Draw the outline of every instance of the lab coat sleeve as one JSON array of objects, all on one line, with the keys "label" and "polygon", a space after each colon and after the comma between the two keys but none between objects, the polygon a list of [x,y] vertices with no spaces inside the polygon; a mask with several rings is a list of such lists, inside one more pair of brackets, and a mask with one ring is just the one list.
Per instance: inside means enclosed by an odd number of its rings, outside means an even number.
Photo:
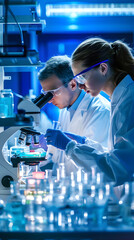
[{"label": "lab coat sleeve", "polygon": [[[46,157],[48,161],[49,162],[53,162],[54,163],[58,162],[60,151],[60,150],[55,147],[51,145],[48,145],[47,153]],[[61,110],[59,113],[59,117],[58,121],[60,124],[61,119],[60,121],[61,117]],[[52,129],[52,126],[51,127]]]},{"label": "lab coat sleeve", "polygon": [[80,145],[82,144],[77,144],[71,141],[66,148],[66,154],[77,164],[84,167],[85,171],[88,171],[92,165],[97,165],[111,180],[116,182],[116,185],[121,185],[126,181],[130,181],[134,172],[134,102],[133,93],[134,87],[132,83],[130,87],[123,87],[122,94],[118,100],[118,102],[113,102],[112,108],[111,125],[112,127],[111,132],[112,134],[110,138],[110,142],[111,144],[109,152],[104,152],[101,148],[97,142],[96,143],[89,139],[88,144]]},{"label": "lab coat sleeve", "polygon": [[85,171],[89,171],[91,167],[97,164],[100,170],[104,172],[111,180],[116,182],[116,185],[120,185],[124,183],[126,181],[130,181],[134,170],[134,129],[131,129],[124,137],[120,138],[120,140],[115,146],[113,150],[109,152],[103,152],[101,149],[100,145],[96,141],[96,143],[91,140],[90,145],[82,144],[84,145],[78,144],[77,144],[73,141],[69,142],[66,149],[66,155],[72,159],[78,165],[83,167]]},{"label": "lab coat sleeve", "polygon": [[[87,141],[88,139],[88,138],[98,142],[105,148],[109,147],[108,146],[108,137],[109,133],[110,119],[110,111],[107,109],[96,109],[93,114],[93,116],[89,119],[89,123],[87,123],[84,129],[84,131],[83,135],[87,137]],[[84,120],[87,121],[87,119]],[[88,145],[88,140],[87,143]]]}]

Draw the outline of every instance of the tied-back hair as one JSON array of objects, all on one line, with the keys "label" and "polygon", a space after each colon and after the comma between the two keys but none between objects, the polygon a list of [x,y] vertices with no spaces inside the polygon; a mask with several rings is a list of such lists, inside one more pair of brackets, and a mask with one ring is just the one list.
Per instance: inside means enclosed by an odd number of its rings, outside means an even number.
[{"label": "tied-back hair", "polygon": [[90,38],[81,43],[75,50],[73,53],[71,58],[73,63],[81,61],[83,63],[83,67],[89,67],[97,63],[108,59],[108,64],[117,72],[129,74],[134,81],[134,58],[132,54],[131,49],[128,45],[123,42],[118,40],[112,43],[100,38]]},{"label": "tied-back hair", "polygon": [[68,83],[72,80],[74,75],[73,74],[71,67],[71,60],[67,55],[64,55],[60,56],[55,56],[50,58],[46,63],[45,67],[39,71],[38,76],[38,77],[41,82],[45,81],[45,80],[53,75],[56,75],[62,82],[67,88]]}]

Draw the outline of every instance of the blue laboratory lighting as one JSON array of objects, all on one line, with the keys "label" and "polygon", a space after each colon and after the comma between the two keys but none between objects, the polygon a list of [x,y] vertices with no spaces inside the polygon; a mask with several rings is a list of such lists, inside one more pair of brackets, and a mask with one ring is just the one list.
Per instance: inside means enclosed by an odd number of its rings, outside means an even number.
[{"label": "blue laboratory lighting", "polygon": [[72,3],[68,4],[64,3],[66,4],[46,4],[46,16],[49,17],[65,17],[63,16],[74,18],[84,16],[134,16],[134,4],[132,3],[118,3],[102,4],[104,3],[96,4],[74,4]]},{"label": "blue laboratory lighting", "polygon": [[41,17],[41,7],[39,3],[38,2],[36,9],[38,18],[39,17]]}]

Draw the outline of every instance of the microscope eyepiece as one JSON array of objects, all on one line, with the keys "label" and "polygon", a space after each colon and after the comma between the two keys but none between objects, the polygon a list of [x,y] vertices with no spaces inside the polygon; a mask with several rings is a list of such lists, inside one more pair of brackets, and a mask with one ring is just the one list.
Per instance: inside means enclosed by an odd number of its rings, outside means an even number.
[{"label": "microscope eyepiece", "polygon": [[53,98],[53,94],[50,92],[49,92],[45,95],[43,94],[39,95],[39,99],[38,100],[36,99],[35,98],[34,102],[36,105],[37,106],[40,108],[41,108],[49,101]]},{"label": "microscope eyepiece", "polygon": [[34,103],[36,104],[44,95],[43,93],[41,94],[34,99],[33,102]]}]

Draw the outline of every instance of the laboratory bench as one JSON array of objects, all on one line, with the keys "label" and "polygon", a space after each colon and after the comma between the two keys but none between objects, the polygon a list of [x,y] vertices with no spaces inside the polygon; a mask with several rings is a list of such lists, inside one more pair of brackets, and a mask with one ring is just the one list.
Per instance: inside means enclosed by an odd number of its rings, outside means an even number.
[{"label": "laboratory bench", "polygon": [[63,239],[70,240],[72,239],[81,240],[79,239],[88,240],[86,239],[91,240],[134,240],[134,230],[133,228],[129,229],[127,227],[125,228],[109,228],[105,230],[95,230],[85,231],[81,230],[77,231],[40,231],[42,232],[36,231],[37,232],[32,231],[28,232],[29,231],[17,232],[0,232],[0,240],[17,240],[21,239],[30,240],[30,239],[35,240],[45,240],[49,239],[53,240],[56,239],[60,239],[65,240]]}]

